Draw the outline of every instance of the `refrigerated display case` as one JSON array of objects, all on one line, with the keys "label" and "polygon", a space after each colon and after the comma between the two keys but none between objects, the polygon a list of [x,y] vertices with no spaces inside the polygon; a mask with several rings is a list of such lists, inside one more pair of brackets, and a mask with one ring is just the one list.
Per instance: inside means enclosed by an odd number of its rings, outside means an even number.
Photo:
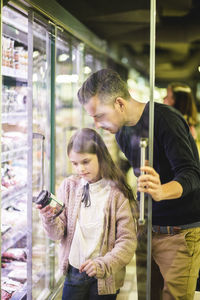
[{"label": "refrigerated display case", "polygon": [[[56,91],[55,95],[56,111],[55,121],[56,125],[55,127],[56,133],[56,167],[55,172],[56,176],[56,180],[55,184],[57,188],[63,179],[73,173],[72,167],[67,156],[67,145],[70,138],[77,129],[83,127],[94,126],[90,117],[90,124],[87,123],[84,115],[84,111],[78,101],[77,92],[82,83],[88,75],[88,71],[93,72],[105,66],[103,57],[99,57],[90,49],[86,50],[84,44],[70,35],[58,30],[57,37],[55,42],[56,46],[56,63],[55,67],[56,81]],[[58,255],[59,244],[55,242],[55,269],[58,270],[58,263],[57,259]],[[55,274],[55,280],[57,281],[59,277]]]},{"label": "refrigerated display case", "polygon": [[1,226],[1,236],[2,240],[1,249],[1,299],[9,299],[14,294],[17,299],[21,299],[27,294],[27,271],[29,267],[29,262],[27,259],[27,242],[28,228],[27,219],[28,179],[28,153],[29,149],[28,140],[28,47],[28,20],[26,16],[4,6],[3,10],[2,27],[2,101],[1,109],[2,111],[1,156],[1,217],[2,221]]},{"label": "refrigerated display case", "polygon": [[[105,57],[101,56],[98,56],[95,51],[89,48],[90,47],[85,47],[84,49],[83,74],[83,80],[86,80],[92,73],[101,69],[105,67],[106,63],[106,61]],[[94,124],[92,118],[86,114],[84,114],[83,119],[84,117],[84,121],[83,122],[85,127],[94,127]]]},{"label": "refrigerated display case", "polygon": [[59,32],[56,41],[56,58],[55,73],[56,79],[55,83],[56,89],[55,87],[56,123],[56,128],[55,126],[56,135],[56,187],[60,184],[63,179],[71,172],[71,168],[67,160],[67,144],[72,131],[80,127],[82,122],[81,113],[81,109],[77,102],[77,98],[76,93],[78,88],[79,82],[79,75],[81,72],[79,63],[81,59],[81,55],[80,50],[81,47],[79,42],[66,33]]},{"label": "refrigerated display case", "polygon": [[[83,110],[79,106],[76,94],[84,79],[84,43],[61,29],[38,13],[25,6],[17,6],[11,1],[10,5],[4,6],[2,10],[2,102],[1,165],[2,187],[1,215],[2,219],[1,230],[2,241],[1,252],[1,299],[45,299],[56,290],[56,286],[62,279],[62,275],[59,271],[57,258],[58,244],[51,241],[45,236],[38,212],[32,202],[43,188],[54,191],[64,177],[71,173],[71,168],[67,160],[65,148],[69,137],[76,128],[83,126]],[[98,61],[99,69],[101,66],[101,57]]]},{"label": "refrigerated display case", "polygon": [[[33,14],[31,23],[32,29],[32,42],[33,46],[32,61],[32,129],[33,133],[32,150],[32,163],[33,167],[32,172],[32,191],[33,197],[37,197],[41,190],[45,189],[50,190],[50,160],[51,152],[50,148],[51,122],[51,108],[50,95],[51,91],[50,87],[51,83],[50,73],[51,65],[51,27],[45,19],[35,13]],[[36,210],[33,203],[32,212],[32,295],[32,299],[45,299],[51,291],[52,281],[52,270],[51,268],[53,264],[52,259],[53,254],[52,249],[52,244],[46,236],[43,229],[38,210]]]},{"label": "refrigerated display case", "polygon": [[45,299],[51,292],[53,288],[53,275],[54,258],[53,243],[47,239],[43,230],[38,213],[32,201],[43,188],[50,189],[50,126],[51,122],[50,87],[51,42],[52,38],[51,27],[48,22],[36,14],[22,9],[18,10],[14,7],[4,6],[2,12],[3,17],[2,56],[2,133],[1,137],[2,149],[1,161],[2,187],[2,207],[1,211],[2,221],[1,227],[2,241],[1,251],[2,255],[2,276],[1,295],[2,299]]},{"label": "refrigerated display case", "polygon": [[[78,64],[77,64],[79,52],[77,51],[78,47],[78,42],[74,41],[70,35],[60,30],[58,30],[55,42],[56,55],[55,56],[55,109],[56,113],[55,118],[55,133],[56,137],[55,142],[55,156],[56,154],[55,163],[56,161],[55,170],[55,190],[56,190],[64,178],[71,172],[67,157],[67,143],[71,132],[80,126],[80,114],[78,110],[80,110],[75,103],[74,98],[74,89],[75,91],[78,83]],[[62,275],[59,270],[58,260],[59,242],[55,241],[55,266],[54,281],[57,283]]]},{"label": "refrigerated display case", "polygon": [[[73,27],[77,21],[66,18],[66,14],[59,10],[59,22],[54,15],[58,12],[51,10],[51,6],[45,1],[39,5],[37,0],[28,0],[26,1],[10,1],[8,5],[3,7],[2,12],[2,123],[1,141],[2,145],[1,163],[2,187],[1,230],[2,242],[1,251],[2,255],[1,264],[1,288],[2,298],[21,299],[53,299],[59,289],[62,288],[63,278],[58,266],[58,249],[59,243],[51,241],[45,235],[34,201],[41,190],[46,189],[54,193],[64,177],[68,176],[72,171],[67,155],[66,147],[70,137],[77,128],[94,126],[92,119],[85,114],[77,99],[77,91],[89,74],[107,66],[107,56],[103,49],[105,45],[89,33],[85,36],[86,29],[80,25]],[[114,159],[117,159],[117,148],[114,135],[100,131]],[[65,20],[73,22],[66,26]],[[40,5],[45,7],[40,10]]]}]

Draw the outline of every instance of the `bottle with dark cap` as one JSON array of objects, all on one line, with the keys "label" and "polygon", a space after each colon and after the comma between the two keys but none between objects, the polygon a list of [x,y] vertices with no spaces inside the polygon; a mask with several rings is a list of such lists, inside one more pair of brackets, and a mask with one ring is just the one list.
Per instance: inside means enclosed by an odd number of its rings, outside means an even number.
[{"label": "bottle with dark cap", "polygon": [[37,197],[35,201],[36,204],[42,205],[42,209],[43,208],[48,205],[49,205],[54,208],[54,216],[53,214],[52,219],[54,219],[61,214],[65,206],[61,201],[57,199],[55,195],[46,190],[42,190]]}]

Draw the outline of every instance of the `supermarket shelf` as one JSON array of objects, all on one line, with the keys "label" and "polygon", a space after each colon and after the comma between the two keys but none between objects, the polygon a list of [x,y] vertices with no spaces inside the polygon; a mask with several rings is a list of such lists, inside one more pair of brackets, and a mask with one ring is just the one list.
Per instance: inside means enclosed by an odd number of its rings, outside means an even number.
[{"label": "supermarket shelf", "polygon": [[10,160],[13,160],[22,156],[23,155],[27,154],[28,149],[27,145],[26,147],[23,147],[15,149],[8,151],[2,152],[1,162],[2,160],[2,162],[6,162]]},{"label": "supermarket shelf", "polygon": [[[19,300],[24,300],[26,299],[27,289],[27,283],[25,282],[21,288],[22,289],[17,290],[10,299]],[[7,275],[8,271],[5,269],[1,269],[2,277],[7,277]]]},{"label": "supermarket shelf", "polygon": [[18,232],[14,233],[12,237],[9,236],[7,240],[6,239],[4,240],[3,241],[1,248],[1,254],[5,252],[5,251],[13,246],[24,237],[27,235],[27,230],[23,230],[24,228],[24,226],[22,230],[18,230]]},{"label": "supermarket shelf", "polygon": [[11,190],[8,192],[2,191],[2,206],[3,208],[6,204],[8,206],[10,201],[13,200],[11,201],[15,200],[15,199],[23,194],[27,193],[27,185],[25,185],[23,186],[17,190],[16,191],[16,187]]},{"label": "supermarket shelf", "polygon": [[3,29],[3,35],[13,39],[14,40],[21,44],[22,43],[27,46],[28,41],[27,38],[28,29],[28,25],[24,24],[22,27],[18,22],[13,22],[10,17],[9,19],[4,16],[3,17],[3,21],[2,25]]},{"label": "supermarket shelf", "polygon": [[[2,66],[2,75],[6,77],[10,77],[15,79],[15,82],[18,81],[26,82],[27,84],[27,80],[28,81],[26,72],[19,69],[9,68],[11,67]],[[3,77],[4,81],[9,80],[9,78],[4,78]]]},{"label": "supermarket shelf", "polygon": [[3,85],[11,86],[20,87],[27,87],[28,83],[29,82],[25,79],[19,78],[3,75],[2,78]]},{"label": "supermarket shelf", "polygon": [[13,300],[23,300],[27,299],[27,283],[24,284],[22,289],[16,292],[15,293],[10,299]]},{"label": "supermarket shelf", "polygon": [[1,235],[2,237],[5,233],[6,235],[6,232],[10,230],[11,228],[9,225],[1,224]]},{"label": "supermarket shelf", "polygon": [[28,115],[27,116],[27,112],[9,112],[7,113],[3,113],[2,116],[2,124],[8,123],[10,122],[14,123],[12,122],[19,122],[23,120],[23,119],[27,119]]},{"label": "supermarket shelf", "polygon": [[13,27],[17,29],[18,29],[23,32],[28,33],[28,21],[26,25],[25,27],[25,24],[22,24],[18,23],[14,20],[11,19],[13,18],[9,18],[4,15],[3,16],[3,23],[4,23]]},{"label": "supermarket shelf", "polygon": [[9,270],[6,268],[1,268],[1,275],[4,279],[4,277],[8,277],[7,276],[10,271],[11,270]]}]

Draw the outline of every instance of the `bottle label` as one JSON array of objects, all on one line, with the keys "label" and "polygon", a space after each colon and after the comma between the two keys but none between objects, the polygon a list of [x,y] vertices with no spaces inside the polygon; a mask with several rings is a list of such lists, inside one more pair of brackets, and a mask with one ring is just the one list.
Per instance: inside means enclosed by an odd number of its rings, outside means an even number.
[{"label": "bottle label", "polygon": [[55,195],[51,193],[50,198],[54,200],[53,202],[52,200],[50,205],[53,207],[57,207],[56,206],[58,203],[60,206],[64,206],[63,205],[62,201],[58,200]]}]

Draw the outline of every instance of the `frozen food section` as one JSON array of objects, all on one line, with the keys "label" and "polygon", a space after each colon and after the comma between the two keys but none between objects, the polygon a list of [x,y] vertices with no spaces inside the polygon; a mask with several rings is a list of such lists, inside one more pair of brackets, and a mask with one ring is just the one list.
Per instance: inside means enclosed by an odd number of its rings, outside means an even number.
[{"label": "frozen food section", "polygon": [[[92,119],[87,117],[78,102],[76,94],[78,89],[89,74],[106,66],[106,56],[99,43],[96,49],[91,47],[81,38],[79,33],[74,35],[56,24],[47,14],[43,14],[37,5],[33,5],[38,1],[11,1],[1,8],[2,16],[1,23],[2,27],[1,50],[1,81],[2,85],[1,96],[1,226],[1,299],[11,299],[15,300],[24,299],[52,299],[63,285],[63,277],[59,270],[58,261],[58,242],[53,242],[47,238],[41,224],[39,213],[35,206],[34,200],[43,188],[54,193],[62,180],[72,172],[66,153],[66,145],[73,131],[83,126],[93,126]],[[111,147],[112,139],[108,135],[106,139]],[[89,35],[88,40],[95,39],[97,38]],[[80,23],[78,30],[82,31]],[[97,49],[101,49],[100,53]]]},{"label": "frozen food section", "polygon": [[28,19],[22,15],[6,7],[3,8],[2,43],[2,124],[1,147],[1,176],[2,180],[1,191],[2,199],[1,222],[1,236],[2,240],[1,251],[2,258],[1,263],[1,299],[10,299],[14,294],[17,299],[22,299],[27,293],[27,270],[28,266],[27,255],[27,200],[28,182],[27,178],[28,164],[28,112],[27,108],[28,94]]}]

